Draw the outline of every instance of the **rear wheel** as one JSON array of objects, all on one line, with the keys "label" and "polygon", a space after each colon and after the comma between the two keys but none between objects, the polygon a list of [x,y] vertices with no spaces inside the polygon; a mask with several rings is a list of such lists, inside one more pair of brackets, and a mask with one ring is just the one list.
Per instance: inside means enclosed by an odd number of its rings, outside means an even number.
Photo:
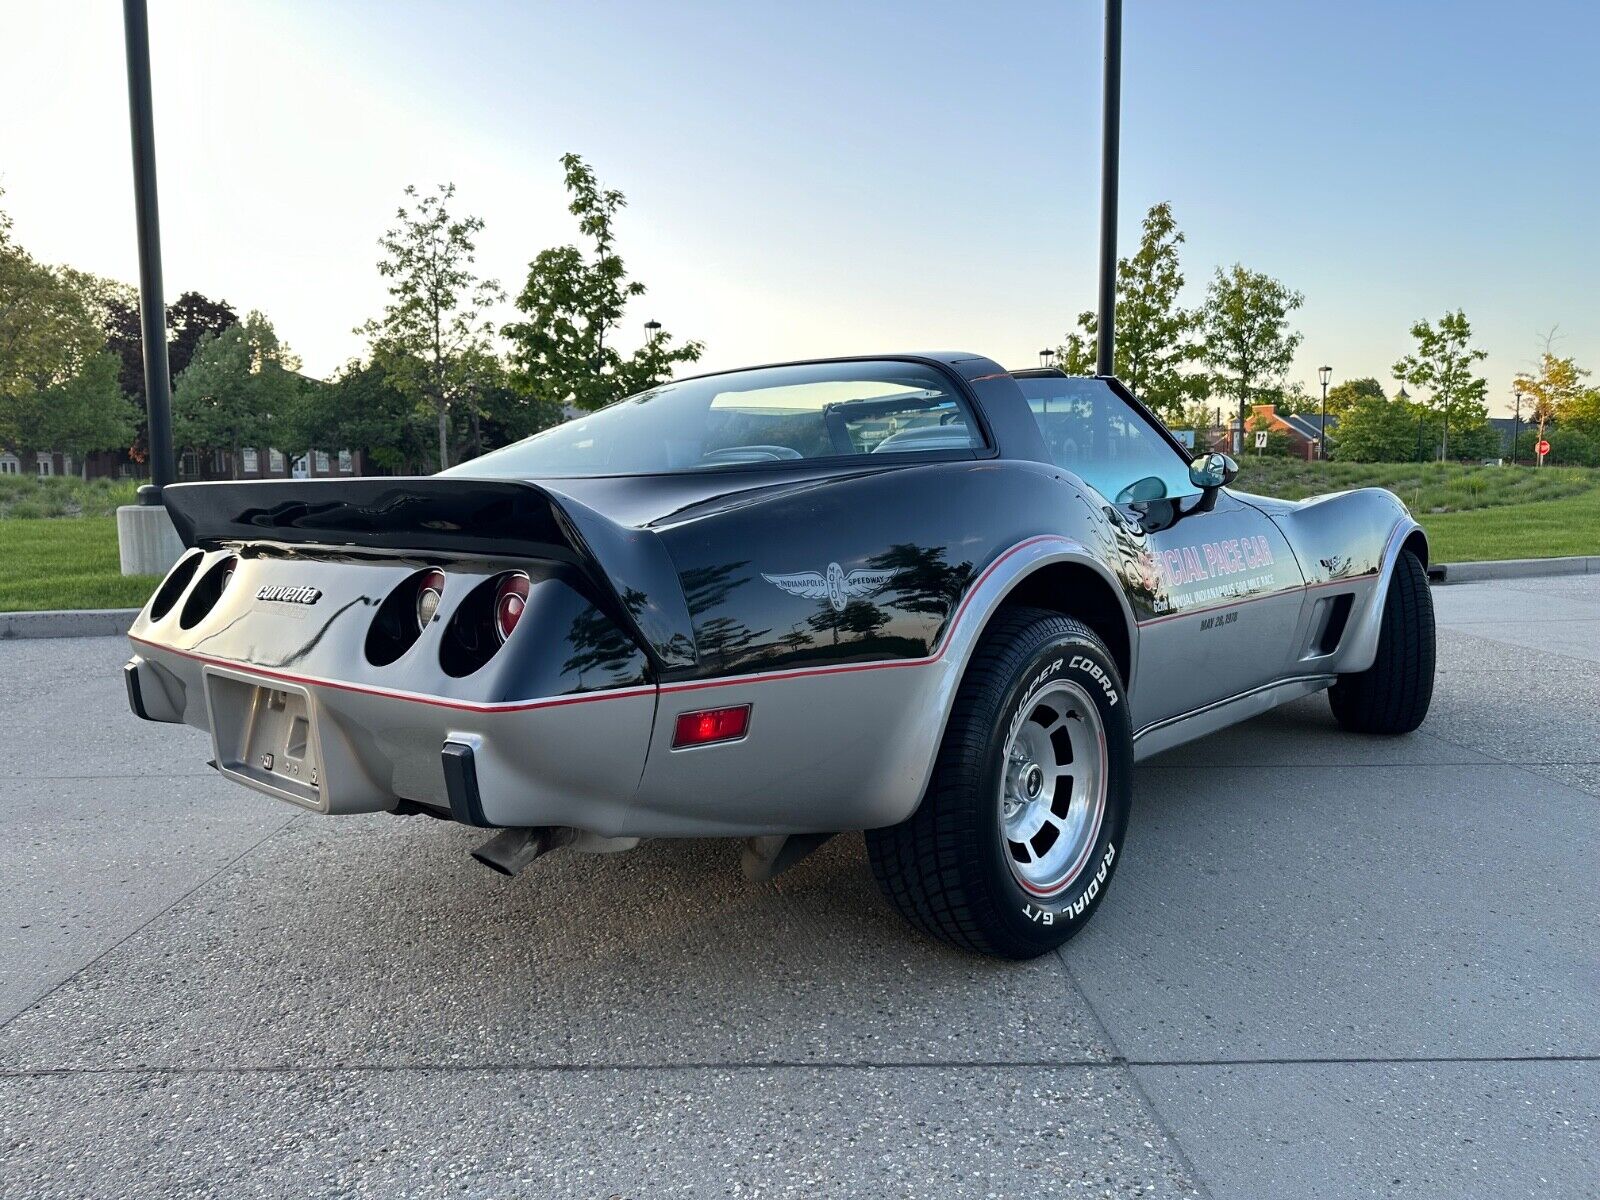
[{"label": "rear wheel", "polygon": [[866,833],[874,875],[887,898],[913,924],[935,937],[970,950],[1012,958],[1029,958],[1056,948],[1081,928],[1103,897],[1121,849],[1130,803],[1132,752],[1125,691],[1112,657],[1095,634],[1080,622],[1045,610],[1019,608],[1001,613],[977,650],[958,691],[926,796],[915,813],[899,825]]},{"label": "rear wheel", "polygon": [[1366,671],[1341,676],[1328,693],[1331,707],[1339,726],[1354,732],[1385,735],[1407,734],[1420,726],[1429,709],[1434,682],[1436,649],[1433,607],[1425,569],[1415,554],[1405,549],[1396,562],[1384,604],[1377,652],[1372,666]]}]

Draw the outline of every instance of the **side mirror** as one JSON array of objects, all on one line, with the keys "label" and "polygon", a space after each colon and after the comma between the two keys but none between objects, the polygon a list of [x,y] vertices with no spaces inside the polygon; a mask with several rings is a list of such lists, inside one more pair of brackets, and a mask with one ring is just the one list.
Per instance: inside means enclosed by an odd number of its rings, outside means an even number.
[{"label": "side mirror", "polygon": [[1196,456],[1189,465],[1189,478],[1194,486],[1209,492],[1232,483],[1238,474],[1238,464],[1229,456],[1219,452],[1211,452]]}]

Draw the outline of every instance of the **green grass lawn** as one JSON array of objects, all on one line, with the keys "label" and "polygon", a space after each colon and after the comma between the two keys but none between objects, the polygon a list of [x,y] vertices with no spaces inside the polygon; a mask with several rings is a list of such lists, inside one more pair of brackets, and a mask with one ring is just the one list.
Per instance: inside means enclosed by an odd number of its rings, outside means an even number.
[{"label": "green grass lawn", "polygon": [[1420,513],[1417,518],[1429,535],[1431,561],[1438,563],[1600,554],[1600,486],[1566,499],[1440,514]]},{"label": "green grass lawn", "polygon": [[[1246,456],[1237,485],[1244,491],[1293,499],[1352,487],[1385,486],[1401,497],[1429,533],[1433,561],[1442,562],[1600,554],[1600,470],[1473,467],[1452,465],[1308,463],[1300,460]],[[114,517],[115,506],[133,501],[131,483],[0,476],[0,611],[70,608],[140,607],[153,590],[156,578],[120,576]]]},{"label": "green grass lawn", "polygon": [[127,608],[142,606],[160,580],[153,576],[121,576],[114,516],[89,516],[73,518],[0,518],[0,611],[52,609]]}]

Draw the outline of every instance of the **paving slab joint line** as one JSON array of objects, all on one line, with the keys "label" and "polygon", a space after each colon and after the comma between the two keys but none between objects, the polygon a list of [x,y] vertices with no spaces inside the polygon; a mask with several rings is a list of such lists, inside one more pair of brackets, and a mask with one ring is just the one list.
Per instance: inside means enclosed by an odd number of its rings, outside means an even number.
[{"label": "paving slab joint line", "polygon": [[233,858],[105,948],[58,980],[39,995],[10,1016],[0,1020],[0,1031],[4,1030],[20,1017],[43,1003],[51,996],[182,904],[202,889],[234,868],[268,840],[276,836],[291,825],[302,814],[294,813]]},{"label": "paving slab joint line", "polygon": [[461,1062],[207,1065],[189,1066],[130,1064],[109,1066],[16,1068],[0,1070],[0,1080],[124,1075],[174,1077],[270,1075],[402,1074],[407,1073],[477,1074],[685,1073],[699,1071],[747,1072],[780,1071],[1018,1071],[1067,1070],[1128,1071],[1134,1069],[1160,1069],[1301,1066],[1409,1066],[1600,1063],[1600,1054],[1568,1054],[1564,1055],[1300,1057],[1272,1057],[1224,1059],[1129,1059],[1119,1056],[1110,1059],[1014,1060],[817,1060],[700,1061],[618,1063],[598,1062],[552,1063],[526,1062],[474,1063]]},{"label": "paving slab joint line", "polygon": [[1078,981],[1066,954],[1067,944],[1058,947],[1053,954],[1061,964],[1069,985],[1082,1001],[1112,1052],[1110,1066],[1120,1071],[1156,1126],[1166,1138],[1175,1157],[1185,1172],[1196,1194],[1208,1200],[1214,1200],[1211,1188],[1177,1134],[1138,1077],[1137,1073],[1122,1052],[1113,1033],[1088,994]]}]

